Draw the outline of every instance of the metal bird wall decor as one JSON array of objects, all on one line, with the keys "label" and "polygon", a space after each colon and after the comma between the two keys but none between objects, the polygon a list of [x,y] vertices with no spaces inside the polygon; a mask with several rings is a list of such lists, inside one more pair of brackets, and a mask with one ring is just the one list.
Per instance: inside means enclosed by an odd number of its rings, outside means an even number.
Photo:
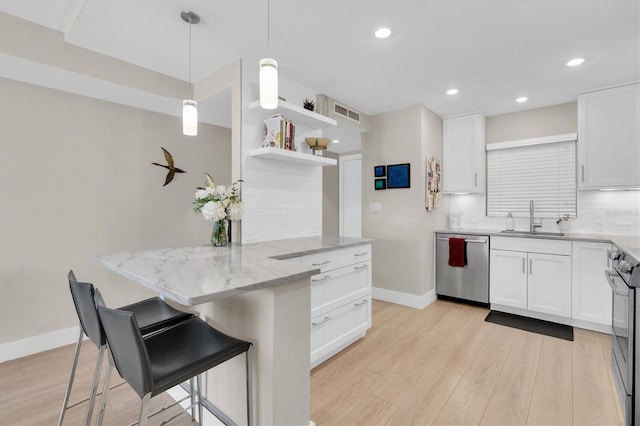
[{"label": "metal bird wall decor", "polygon": [[165,182],[163,186],[168,185],[173,179],[176,173],[186,173],[185,171],[175,167],[173,159],[170,153],[162,147],[161,148],[168,165],[164,165],[153,162],[150,164],[162,167],[169,170],[166,177]]}]

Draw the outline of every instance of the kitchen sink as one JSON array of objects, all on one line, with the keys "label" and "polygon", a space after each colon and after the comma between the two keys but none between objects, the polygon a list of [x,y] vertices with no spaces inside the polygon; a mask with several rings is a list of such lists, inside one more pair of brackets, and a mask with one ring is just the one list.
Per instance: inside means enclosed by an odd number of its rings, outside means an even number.
[{"label": "kitchen sink", "polygon": [[534,232],[526,231],[522,231],[502,230],[504,231],[500,231],[500,233],[504,233],[516,235],[529,236],[555,236],[560,237],[565,235],[565,233],[559,232],[548,232],[538,231]]}]

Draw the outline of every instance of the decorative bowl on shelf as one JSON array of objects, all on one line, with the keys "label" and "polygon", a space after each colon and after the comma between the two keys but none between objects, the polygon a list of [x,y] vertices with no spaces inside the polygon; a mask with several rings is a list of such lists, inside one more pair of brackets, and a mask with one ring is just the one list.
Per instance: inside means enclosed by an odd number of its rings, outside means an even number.
[{"label": "decorative bowl on shelf", "polygon": [[313,155],[322,156],[326,156],[326,150],[328,145],[332,140],[328,138],[306,137],[305,139],[309,146],[313,150]]}]

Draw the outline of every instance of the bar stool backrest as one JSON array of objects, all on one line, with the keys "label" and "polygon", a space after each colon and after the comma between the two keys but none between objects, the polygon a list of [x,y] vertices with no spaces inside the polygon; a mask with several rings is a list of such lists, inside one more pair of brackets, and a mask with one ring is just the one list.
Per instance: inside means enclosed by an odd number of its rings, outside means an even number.
[{"label": "bar stool backrest", "polygon": [[153,382],[148,354],[141,334],[138,327],[134,314],[131,312],[107,308],[102,306],[98,308],[100,319],[104,328],[112,355],[117,369],[122,378],[126,380],[141,398],[152,392]]},{"label": "bar stool backrest", "polygon": [[89,337],[94,344],[98,347],[105,345],[106,339],[98,314],[96,307],[95,296],[96,291],[94,287],[91,283],[78,282],[73,272],[71,270],[68,275],[69,284],[72,296],[80,323],[84,333]]}]

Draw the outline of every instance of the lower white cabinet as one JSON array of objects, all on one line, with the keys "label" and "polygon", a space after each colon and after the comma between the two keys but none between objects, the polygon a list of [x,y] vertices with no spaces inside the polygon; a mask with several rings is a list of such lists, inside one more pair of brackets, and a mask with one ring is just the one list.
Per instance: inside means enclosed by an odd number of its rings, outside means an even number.
[{"label": "lower white cabinet", "polygon": [[571,242],[539,239],[523,239],[504,237],[493,237],[491,241],[490,262],[490,301],[494,309],[494,304],[563,317],[571,318]]},{"label": "lower white cabinet", "polygon": [[612,247],[611,243],[585,242],[574,241],[572,248],[572,318],[580,320],[610,326],[612,319],[612,292],[603,274],[604,269],[610,267],[608,255]]},{"label": "lower white cabinet", "polygon": [[571,317],[571,257],[564,255],[555,255],[536,253],[528,253],[528,309],[532,311],[555,315],[565,317]]},{"label": "lower white cabinet", "polygon": [[371,306],[371,301],[370,294],[345,304],[338,308],[320,315],[311,320],[311,369],[319,364],[332,356],[362,336],[370,326]]},{"label": "lower white cabinet", "polygon": [[371,244],[366,244],[353,247],[304,256],[299,259],[301,263],[315,266],[321,268],[321,273],[311,277],[311,369],[321,363],[365,335],[367,329],[371,328],[371,289],[372,285],[371,258]]},{"label": "lower white cabinet", "polygon": [[492,250],[490,252],[490,302],[493,304],[499,304],[523,309],[527,309],[527,276],[526,271],[527,253],[523,252],[503,250]]}]

